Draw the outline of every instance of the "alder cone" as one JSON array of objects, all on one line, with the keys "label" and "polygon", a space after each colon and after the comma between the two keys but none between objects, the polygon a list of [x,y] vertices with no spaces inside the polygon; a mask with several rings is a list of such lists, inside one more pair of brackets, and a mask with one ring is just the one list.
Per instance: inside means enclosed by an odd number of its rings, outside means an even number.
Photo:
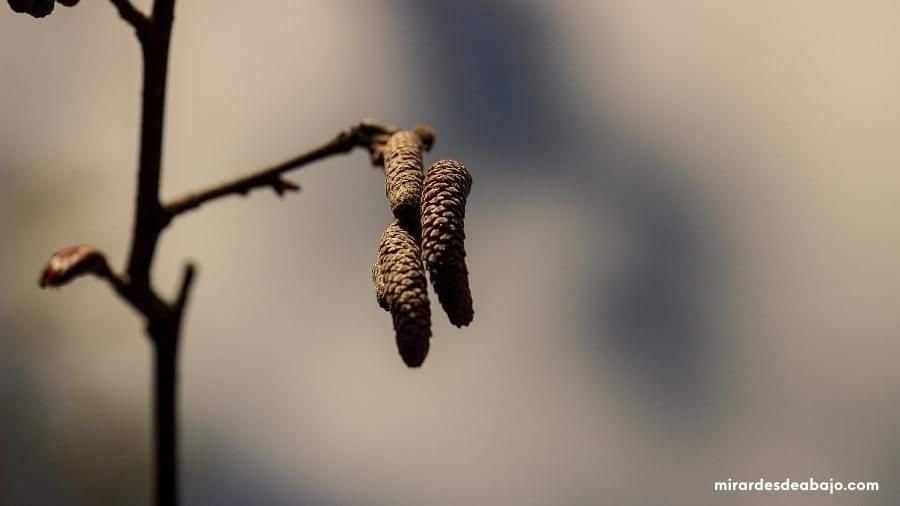
[{"label": "alder cone", "polygon": [[403,361],[410,367],[418,367],[422,365],[429,350],[429,340],[431,336],[431,318],[424,267],[422,263],[417,231],[410,231],[396,220],[381,235],[376,263],[373,269],[373,279],[376,285],[376,294],[380,306],[390,311],[393,321],[398,349]]},{"label": "alder cone", "polygon": [[387,142],[384,149],[384,161],[385,189],[391,210],[394,216],[405,223],[413,223],[418,221],[423,181],[424,176],[422,162],[422,157],[425,144],[415,131],[401,131],[392,135]]},{"label": "alder cone", "polygon": [[380,256],[380,252],[377,256],[372,269],[372,277],[376,292],[376,299],[379,306],[386,311],[390,311],[390,307],[385,298],[385,288],[383,278],[381,273]]},{"label": "alder cone", "polygon": [[471,175],[462,163],[452,160],[442,160],[433,164],[429,170],[424,183],[421,218],[423,258],[439,300],[451,323],[458,327],[466,326],[473,320],[474,314],[466,262],[464,221],[466,200],[472,185]]}]

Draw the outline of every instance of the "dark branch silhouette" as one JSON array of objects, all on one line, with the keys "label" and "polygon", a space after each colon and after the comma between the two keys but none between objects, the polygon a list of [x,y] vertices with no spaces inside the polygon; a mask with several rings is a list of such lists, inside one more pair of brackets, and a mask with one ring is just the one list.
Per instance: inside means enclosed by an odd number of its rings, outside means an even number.
[{"label": "dark branch silhouette", "polygon": [[116,7],[119,13],[120,17],[134,27],[139,34],[143,33],[145,29],[149,26],[149,19],[128,0],[110,0],[112,4]]},{"label": "dark branch silhouette", "polygon": [[211,200],[230,195],[245,195],[255,188],[270,187],[280,196],[288,191],[297,191],[300,187],[280,177],[285,173],[330,156],[349,152],[355,147],[367,148],[376,157],[380,146],[389,135],[398,129],[370,121],[364,121],[348,130],[339,133],[332,139],[320,146],[293,158],[250,174],[201,190],[194,191],[170,201],[163,206],[164,211],[170,218],[195,208]]},{"label": "dark branch silhouette", "polygon": [[[122,274],[111,269],[103,253],[88,245],[72,246],[56,251],[42,272],[39,282],[41,287],[61,286],[78,277],[90,274],[107,281],[116,293],[146,320],[146,332],[154,348],[153,398],[155,457],[154,501],[157,506],[178,506],[178,357],[184,317],[197,270],[192,263],[186,263],[178,292],[171,301],[161,297],[152,285],[152,267],[160,236],[176,216],[216,199],[230,195],[244,195],[255,189],[269,187],[279,194],[299,190],[299,186],[283,178],[284,173],[333,155],[348,153],[358,147],[368,149],[373,165],[383,165],[387,140],[399,130],[371,120],[364,120],[319,146],[278,164],[258,170],[242,177],[189,193],[164,204],[160,200],[160,181],[164,134],[167,77],[175,0],[154,0],[149,14],[144,14],[129,0],[110,0],[121,18],[133,27],[142,52],[143,79],[140,136],[133,230],[127,267]],[[53,11],[54,0],[46,0],[40,5],[8,0],[14,11],[42,18]],[[429,147],[434,137],[429,127],[417,127],[417,132]],[[78,0],[59,1],[64,5],[74,6]]]}]

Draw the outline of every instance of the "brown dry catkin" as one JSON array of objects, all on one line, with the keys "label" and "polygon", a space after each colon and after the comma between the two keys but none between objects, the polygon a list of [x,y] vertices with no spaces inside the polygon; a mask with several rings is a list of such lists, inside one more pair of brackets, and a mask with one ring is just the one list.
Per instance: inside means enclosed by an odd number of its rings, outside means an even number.
[{"label": "brown dry catkin", "polygon": [[417,131],[400,131],[390,137],[384,148],[384,160],[385,190],[392,213],[398,219],[406,223],[413,223],[418,221],[423,179],[422,155],[427,143]]},{"label": "brown dry catkin", "polygon": [[376,290],[376,299],[379,306],[386,311],[391,311],[385,297],[385,288],[381,272],[380,259],[380,254],[378,254],[373,265],[372,274],[373,283]]},{"label": "brown dry catkin", "polygon": [[464,243],[465,237],[464,225],[466,200],[472,186],[472,177],[463,164],[453,160],[442,160],[433,164],[426,175],[422,198],[421,226],[423,259],[440,302],[452,323],[458,327],[468,325],[472,321],[474,314],[469,284]]},{"label": "brown dry catkin", "polygon": [[375,286],[375,299],[378,303],[378,306],[386,311],[390,311],[391,309],[386,300],[384,300],[384,282],[381,278],[381,266],[378,261],[381,255],[375,255],[375,264],[372,264],[372,282]]},{"label": "brown dry catkin", "polygon": [[378,256],[373,273],[379,305],[391,311],[399,353],[408,367],[418,367],[422,365],[429,349],[429,339],[431,335],[430,307],[427,292],[427,282],[418,242],[418,231],[410,231],[395,220],[384,232],[381,237],[378,250]]}]

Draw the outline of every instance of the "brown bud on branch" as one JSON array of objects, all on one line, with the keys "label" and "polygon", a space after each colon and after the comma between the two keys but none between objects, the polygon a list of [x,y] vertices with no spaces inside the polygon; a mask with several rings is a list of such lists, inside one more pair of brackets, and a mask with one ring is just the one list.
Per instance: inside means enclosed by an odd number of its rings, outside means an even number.
[{"label": "brown bud on branch", "polygon": [[429,349],[429,340],[431,336],[430,308],[427,292],[427,282],[421,258],[417,234],[406,229],[398,221],[394,221],[382,234],[378,250],[378,256],[373,273],[379,304],[389,310],[392,316],[398,350],[404,362],[410,367],[420,367],[424,361]]},{"label": "brown bud on branch", "polygon": [[90,245],[77,245],[61,249],[52,255],[40,276],[39,283],[40,288],[51,287],[58,287],[68,283],[77,277],[87,274],[92,274],[106,278],[110,277],[111,273],[104,255]]},{"label": "brown bud on branch", "polygon": [[[413,223],[418,221],[423,178],[422,157],[426,144],[416,131],[401,131],[392,135],[387,142],[383,150],[386,195],[392,212],[396,218],[406,223]],[[429,140],[433,142],[433,134]]]},{"label": "brown bud on branch", "polygon": [[474,315],[466,262],[464,221],[466,200],[472,185],[471,175],[461,162],[450,160],[441,160],[432,165],[425,179],[422,200],[422,212],[421,217],[423,258],[439,300],[453,325],[460,327],[470,324]]}]

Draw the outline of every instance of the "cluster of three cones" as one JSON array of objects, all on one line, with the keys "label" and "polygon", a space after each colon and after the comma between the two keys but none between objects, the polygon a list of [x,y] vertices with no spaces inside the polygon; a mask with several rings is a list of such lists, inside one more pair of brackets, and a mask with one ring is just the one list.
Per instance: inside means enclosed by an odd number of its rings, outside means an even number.
[{"label": "cluster of three cones", "polygon": [[407,366],[420,367],[428,353],[431,334],[431,314],[427,291],[426,270],[450,322],[459,327],[467,325],[474,319],[466,262],[464,222],[466,201],[472,184],[471,176],[463,164],[452,159],[435,162],[425,174],[422,161],[423,153],[433,145],[434,136],[429,128],[419,127],[411,131],[401,131],[392,135],[386,143],[383,153],[386,193],[394,219],[381,236],[373,272],[377,300],[380,306],[391,313],[399,352]]}]

